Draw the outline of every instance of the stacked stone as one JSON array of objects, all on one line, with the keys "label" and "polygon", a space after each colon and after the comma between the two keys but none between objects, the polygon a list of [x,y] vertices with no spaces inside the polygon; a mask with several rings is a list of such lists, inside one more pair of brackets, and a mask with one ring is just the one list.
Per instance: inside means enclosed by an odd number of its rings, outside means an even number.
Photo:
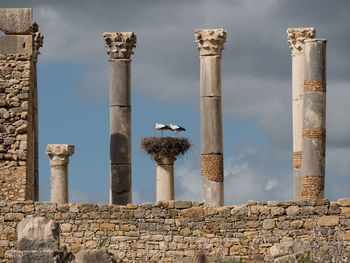
[{"label": "stacked stone", "polygon": [[302,128],[303,123],[304,79],[304,40],[315,38],[316,34],[315,28],[290,28],[287,30],[288,42],[292,51],[292,102],[293,134],[293,163],[294,195],[294,200],[301,200],[301,176],[302,154]]},{"label": "stacked stone", "polygon": [[37,180],[34,174],[34,162],[35,158],[34,149],[34,120],[35,114],[33,105],[34,103],[34,84],[36,76],[33,74],[33,70],[39,46],[36,47],[34,39],[38,28],[35,22],[32,21],[32,9],[25,8],[23,9],[0,9],[0,28],[5,34],[0,37],[0,149],[0,180],[1,184],[0,197],[1,200],[21,200],[36,199],[38,188]]},{"label": "stacked stone", "polygon": [[302,166],[301,189],[301,199],[303,200],[324,198],[325,155],[326,141],[326,44],[327,40],[323,39],[311,39],[305,41],[305,63],[304,86],[304,109],[303,132],[303,153]]},{"label": "stacked stone", "polygon": [[131,203],[132,198],[131,179],[131,152],[132,154],[131,144],[131,76],[130,78],[131,70],[130,66],[131,62],[130,56],[133,54],[133,49],[136,43],[136,35],[132,32],[114,32],[110,33],[104,33],[105,46],[107,47],[107,54],[111,57],[109,58],[110,72],[110,204],[124,204]]},{"label": "stacked stone", "polygon": [[74,145],[56,144],[49,144],[46,149],[46,153],[50,156],[51,176],[51,202],[60,204],[67,203],[69,199],[68,194],[68,170],[69,156],[73,155],[74,151]]},{"label": "stacked stone", "polygon": [[200,96],[201,118],[201,164],[202,186],[202,199],[206,204],[214,206],[221,206],[224,204],[223,149],[222,126],[222,112],[221,89],[221,56],[224,43],[226,40],[226,31],[222,29],[197,29],[195,32],[196,41],[200,55]]},{"label": "stacked stone", "polygon": [[[51,219],[59,224],[60,232],[60,246],[66,246],[75,253],[83,248],[88,249],[95,249],[101,237],[107,236],[108,238],[104,248],[117,260],[124,262],[138,262],[143,260],[147,262],[185,262],[191,259],[195,253],[202,250],[212,259],[224,256],[226,261],[236,258],[258,260],[265,262],[274,262],[272,258],[282,258],[289,255],[288,249],[283,250],[279,246],[288,243],[293,245],[295,240],[309,241],[314,234],[314,229],[319,228],[319,242],[343,236],[344,241],[338,240],[339,244],[345,253],[350,250],[350,198],[345,198],[332,203],[327,200],[289,201],[274,201],[262,202],[250,201],[246,204],[221,207],[209,207],[200,202],[182,201],[165,201],[153,203],[118,205],[84,204],[63,204],[34,202],[30,201],[0,203],[0,216],[2,220],[0,224],[0,261],[9,263],[17,242],[18,224],[21,220],[29,215]],[[306,246],[304,251],[310,248]]]}]

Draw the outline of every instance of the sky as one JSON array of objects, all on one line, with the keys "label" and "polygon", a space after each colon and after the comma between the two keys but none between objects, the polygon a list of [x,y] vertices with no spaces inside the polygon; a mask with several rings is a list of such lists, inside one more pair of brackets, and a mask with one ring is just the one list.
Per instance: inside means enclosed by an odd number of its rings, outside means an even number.
[{"label": "sky", "polygon": [[227,39],[222,56],[222,73],[225,204],[237,204],[253,200],[293,200],[291,84],[291,52],[287,43],[286,29],[290,27],[316,27],[317,38],[327,38],[327,111],[326,198],[333,200],[350,195],[350,106],[350,58],[350,2],[346,0],[329,1],[325,0],[263,0],[211,0],[172,1],[134,0],[126,1],[114,0],[56,1],[24,0],[1,0],[0,8],[10,8],[31,7],[40,32],[45,36],[38,64],[39,120],[39,151],[40,200],[49,200],[50,180],[50,165],[45,150],[47,144],[58,143],[75,145],[75,153],[69,160],[69,202],[85,202],[108,203],[109,181],[109,79],[108,57],[104,45],[103,32],[121,32],[134,31],[138,38],[131,65],[132,107],[132,175],[133,203],[155,202],[155,162],[141,150],[140,143],[143,137],[160,135],[154,128],[155,123],[176,123],[188,129],[183,135],[189,138],[193,145],[192,149],[175,163],[175,199],[186,200],[200,200],[200,171],[199,52],[194,41],[194,30],[198,28],[223,28],[227,30]]}]

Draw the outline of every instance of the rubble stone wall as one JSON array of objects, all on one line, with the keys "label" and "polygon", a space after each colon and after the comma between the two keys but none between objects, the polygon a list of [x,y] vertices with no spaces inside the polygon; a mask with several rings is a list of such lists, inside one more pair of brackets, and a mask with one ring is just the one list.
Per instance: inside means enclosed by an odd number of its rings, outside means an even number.
[{"label": "rubble stone wall", "polygon": [[8,43],[21,43],[21,45],[17,50],[16,45],[12,47],[12,54],[3,54],[3,50],[6,45],[1,46],[0,51],[0,200],[4,201],[7,200],[26,200],[33,199],[33,111],[33,83],[32,50],[31,43],[32,35],[28,36],[0,36],[1,44]]},{"label": "rubble stone wall", "polygon": [[350,242],[350,199],[341,199],[331,204],[328,200],[294,202],[290,201],[276,202],[278,201],[260,202],[250,201],[246,204],[237,206],[213,207],[206,207],[202,203],[187,201],[174,201],[138,204],[130,204],[125,206],[113,205],[85,204],[59,204],[27,201],[22,202],[0,203],[0,262],[11,262],[11,251],[16,249],[17,232],[16,228],[19,221],[28,215],[41,216],[51,219],[60,224],[60,240],[61,246],[66,245],[73,251],[96,248],[98,243],[104,235],[108,237],[106,244],[107,250],[123,262],[187,262],[191,262],[194,254],[202,250],[211,258],[215,258],[222,254],[228,259],[251,258],[269,261],[271,256],[276,257],[284,256],[283,249],[279,249],[279,245],[289,241],[308,240],[312,235],[313,230],[317,226],[325,237],[335,235],[335,231],[339,230],[344,237],[344,243],[347,247]]}]

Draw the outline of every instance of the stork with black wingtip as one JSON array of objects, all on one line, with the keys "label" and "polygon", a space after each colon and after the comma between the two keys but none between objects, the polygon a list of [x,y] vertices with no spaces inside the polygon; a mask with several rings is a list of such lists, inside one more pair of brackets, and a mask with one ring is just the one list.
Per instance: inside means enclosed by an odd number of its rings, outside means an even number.
[{"label": "stork with black wingtip", "polygon": [[164,124],[162,124],[156,123],[155,125],[155,129],[157,130],[161,130],[161,135],[163,138],[163,132],[164,130],[168,130],[172,129],[168,126]]},{"label": "stork with black wingtip", "polygon": [[186,129],[180,126],[172,124],[169,125],[171,130],[172,130],[173,132],[174,130],[177,137],[177,133],[181,131],[186,131]]}]

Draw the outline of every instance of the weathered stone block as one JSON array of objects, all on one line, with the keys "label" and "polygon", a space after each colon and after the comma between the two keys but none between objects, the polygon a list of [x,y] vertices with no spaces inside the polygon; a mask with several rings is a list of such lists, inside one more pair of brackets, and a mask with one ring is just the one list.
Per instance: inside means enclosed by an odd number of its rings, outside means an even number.
[{"label": "weathered stone block", "polygon": [[283,215],[285,213],[285,209],[282,207],[272,207],[271,210],[271,215],[275,216],[279,215]]},{"label": "weathered stone block", "polygon": [[190,208],[192,206],[192,202],[190,201],[179,200],[175,200],[175,208],[179,209]]},{"label": "weathered stone block", "polygon": [[286,209],[286,214],[290,216],[294,216],[298,215],[300,210],[298,206],[291,206]]},{"label": "weathered stone block", "polygon": [[271,229],[275,228],[275,220],[273,219],[265,219],[263,222],[263,228],[266,229]]},{"label": "weathered stone block", "polygon": [[341,206],[350,207],[350,198],[340,198],[342,199],[338,199],[337,203]]},{"label": "weathered stone block", "polygon": [[339,216],[323,216],[318,219],[318,224],[322,226],[334,226],[339,224]]},{"label": "weathered stone block", "polygon": [[295,220],[290,223],[291,228],[296,229],[300,229],[303,225],[303,221],[301,220]]},{"label": "weathered stone block", "polygon": [[15,263],[46,263],[53,262],[53,259],[56,254],[54,251],[38,251],[32,250],[34,251],[14,251],[12,254],[12,262]]},{"label": "weathered stone block", "polygon": [[49,219],[42,217],[35,217],[29,216],[24,219],[18,223],[17,229],[18,235],[18,250],[41,250],[45,249],[58,250],[59,246],[59,231],[58,224]]},{"label": "weathered stone block", "polygon": [[6,34],[30,34],[36,31],[38,29],[33,25],[32,16],[32,9],[30,8],[9,8],[11,9],[3,8],[5,9],[0,9],[0,30],[2,31]]},{"label": "weathered stone block", "polygon": [[181,214],[183,217],[196,218],[203,216],[203,208],[201,207],[193,207],[191,208],[185,209],[181,211]]},{"label": "weathered stone block", "polygon": [[33,49],[32,44],[32,36],[30,35],[3,35],[1,36],[0,37],[0,54],[27,54],[31,55],[33,51],[31,50]]},{"label": "weathered stone block", "polygon": [[79,263],[97,263],[95,262],[103,263],[107,263],[112,262],[109,255],[105,249],[95,249],[91,250],[81,250],[76,256],[76,262]]}]

